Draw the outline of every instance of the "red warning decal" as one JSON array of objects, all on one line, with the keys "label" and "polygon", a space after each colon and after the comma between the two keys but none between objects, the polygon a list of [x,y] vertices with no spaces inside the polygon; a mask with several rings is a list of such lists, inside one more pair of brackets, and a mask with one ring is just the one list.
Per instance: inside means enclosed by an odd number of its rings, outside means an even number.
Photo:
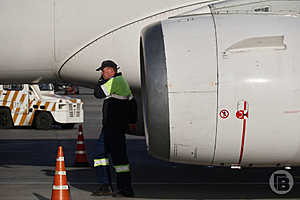
[{"label": "red warning decal", "polygon": [[224,109],[220,111],[219,116],[223,119],[225,119],[229,117],[229,111],[225,109]]},{"label": "red warning decal", "polygon": [[247,101],[241,100],[243,101],[238,102],[237,112],[236,113],[236,117],[239,119],[248,119],[248,106],[249,106]]},{"label": "red warning decal", "polygon": [[240,110],[236,112],[236,117],[239,119],[247,119],[248,117],[248,111],[246,110]]},{"label": "red warning decal", "polygon": [[248,118],[248,114],[249,106],[247,101],[242,101],[238,103],[238,111],[236,112],[236,116],[238,119],[242,119],[243,121],[243,122],[242,139],[240,153],[239,164],[241,164],[243,156],[245,143],[246,133],[246,121]]}]

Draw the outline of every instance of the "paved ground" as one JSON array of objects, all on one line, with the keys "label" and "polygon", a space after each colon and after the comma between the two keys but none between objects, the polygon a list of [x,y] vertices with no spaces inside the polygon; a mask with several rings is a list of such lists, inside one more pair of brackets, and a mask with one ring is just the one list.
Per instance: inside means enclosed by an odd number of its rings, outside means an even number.
[{"label": "paved ground", "polygon": [[[138,199],[259,199],[282,198],[300,198],[299,181],[300,183],[300,168],[295,168],[290,171],[294,176],[296,184],[290,193],[286,195],[280,196],[273,193],[270,189],[268,183],[269,176],[277,169],[253,169],[233,170],[226,168],[212,168],[199,166],[176,164],[157,160],[147,155],[145,141],[144,137],[132,136],[128,136],[128,148],[133,174],[134,188]],[[75,156],[77,133],[77,127],[71,130],[63,130],[56,126],[56,129],[45,131],[41,131],[28,128],[20,128],[8,130],[0,130],[0,200],[47,200],[51,199],[51,189],[55,167],[57,148],[61,144],[63,147],[67,171],[68,182],[71,188],[71,200],[114,199],[110,197],[103,198],[90,196],[91,192],[97,187],[97,182],[93,168],[79,168],[73,167]],[[81,90],[82,95],[77,96],[84,100],[85,104],[85,116],[84,133],[87,152],[89,160],[92,160],[92,154],[100,128],[100,110],[101,102],[96,100],[90,93],[90,90]]]}]

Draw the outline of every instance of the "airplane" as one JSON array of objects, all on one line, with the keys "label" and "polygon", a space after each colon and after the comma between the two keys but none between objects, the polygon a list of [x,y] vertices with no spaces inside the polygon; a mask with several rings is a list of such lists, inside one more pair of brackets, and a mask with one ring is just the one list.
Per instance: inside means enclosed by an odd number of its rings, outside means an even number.
[{"label": "airplane", "polygon": [[148,151],[153,156],[167,161],[203,165],[242,167],[272,167],[299,166],[300,162],[300,100],[300,72],[298,67],[300,59],[298,55],[300,26],[300,2],[296,0],[250,0],[206,1],[188,0],[140,1],[134,0],[129,3],[124,1],[113,1],[104,2],[95,0],[79,1],[63,0],[27,1],[5,0],[0,2],[0,19],[1,23],[0,42],[0,83],[33,83],[50,82],[58,80],[93,88],[99,77],[95,70],[102,60],[111,59],[118,63],[125,77],[133,88],[138,99],[142,103],[143,119]]}]

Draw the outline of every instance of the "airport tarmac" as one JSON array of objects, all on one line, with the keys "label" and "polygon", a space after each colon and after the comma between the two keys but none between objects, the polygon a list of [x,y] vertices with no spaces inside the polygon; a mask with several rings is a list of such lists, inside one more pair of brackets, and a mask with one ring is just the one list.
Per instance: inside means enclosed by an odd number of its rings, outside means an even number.
[{"label": "airport tarmac", "polygon": [[[288,171],[294,176],[295,183],[292,190],[287,194],[283,195],[279,195],[272,192],[269,185],[269,178],[272,173],[280,168],[251,168],[239,170],[233,170],[228,168],[199,166],[171,163],[155,159],[148,155],[146,149],[145,138],[141,136],[127,136],[129,157],[131,162],[133,185],[136,195],[136,199],[264,199],[291,198],[296,199],[300,198],[300,192],[299,188],[300,178],[300,168],[294,168]],[[52,186],[55,169],[55,165],[58,145],[62,145],[64,153],[67,170],[67,174],[72,200],[117,199],[110,197],[96,197],[90,196],[92,191],[98,187],[94,169],[90,168],[86,168],[74,167],[76,144],[78,129],[78,125],[74,129],[68,130],[64,130],[57,127],[52,130],[44,131],[27,128],[18,128],[6,130],[0,130],[0,199],[7,200],[47,200],[51,199]],[[76,95],[85,102],[85,122],[83,126],[83,130],[88,158],[91,161],[101,126],[101,106],[102,102],[94,98],[91,94],[91,90],[85,89],[81,89],[81,95]]]}]

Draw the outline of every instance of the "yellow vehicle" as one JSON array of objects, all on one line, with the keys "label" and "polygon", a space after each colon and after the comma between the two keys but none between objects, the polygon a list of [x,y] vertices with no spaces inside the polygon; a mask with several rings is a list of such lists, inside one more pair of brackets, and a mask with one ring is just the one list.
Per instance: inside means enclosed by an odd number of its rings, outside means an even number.
[{"label": "yellow vehicle", "polygon": [[14,126],[33,126],[38,129],[51,129],[53,124],[60,124],[64,128],[73,128],[76,123],[83,123],[84,118],[83,103],[79,98],[72,98],[65,96],[61,96],[54,94],[54,90],[52,84],[39,84],[41,85],[33,84],[34,85],[26,84],[8,84],[6,85],[0,85],[0,128],[11,128]]}]

